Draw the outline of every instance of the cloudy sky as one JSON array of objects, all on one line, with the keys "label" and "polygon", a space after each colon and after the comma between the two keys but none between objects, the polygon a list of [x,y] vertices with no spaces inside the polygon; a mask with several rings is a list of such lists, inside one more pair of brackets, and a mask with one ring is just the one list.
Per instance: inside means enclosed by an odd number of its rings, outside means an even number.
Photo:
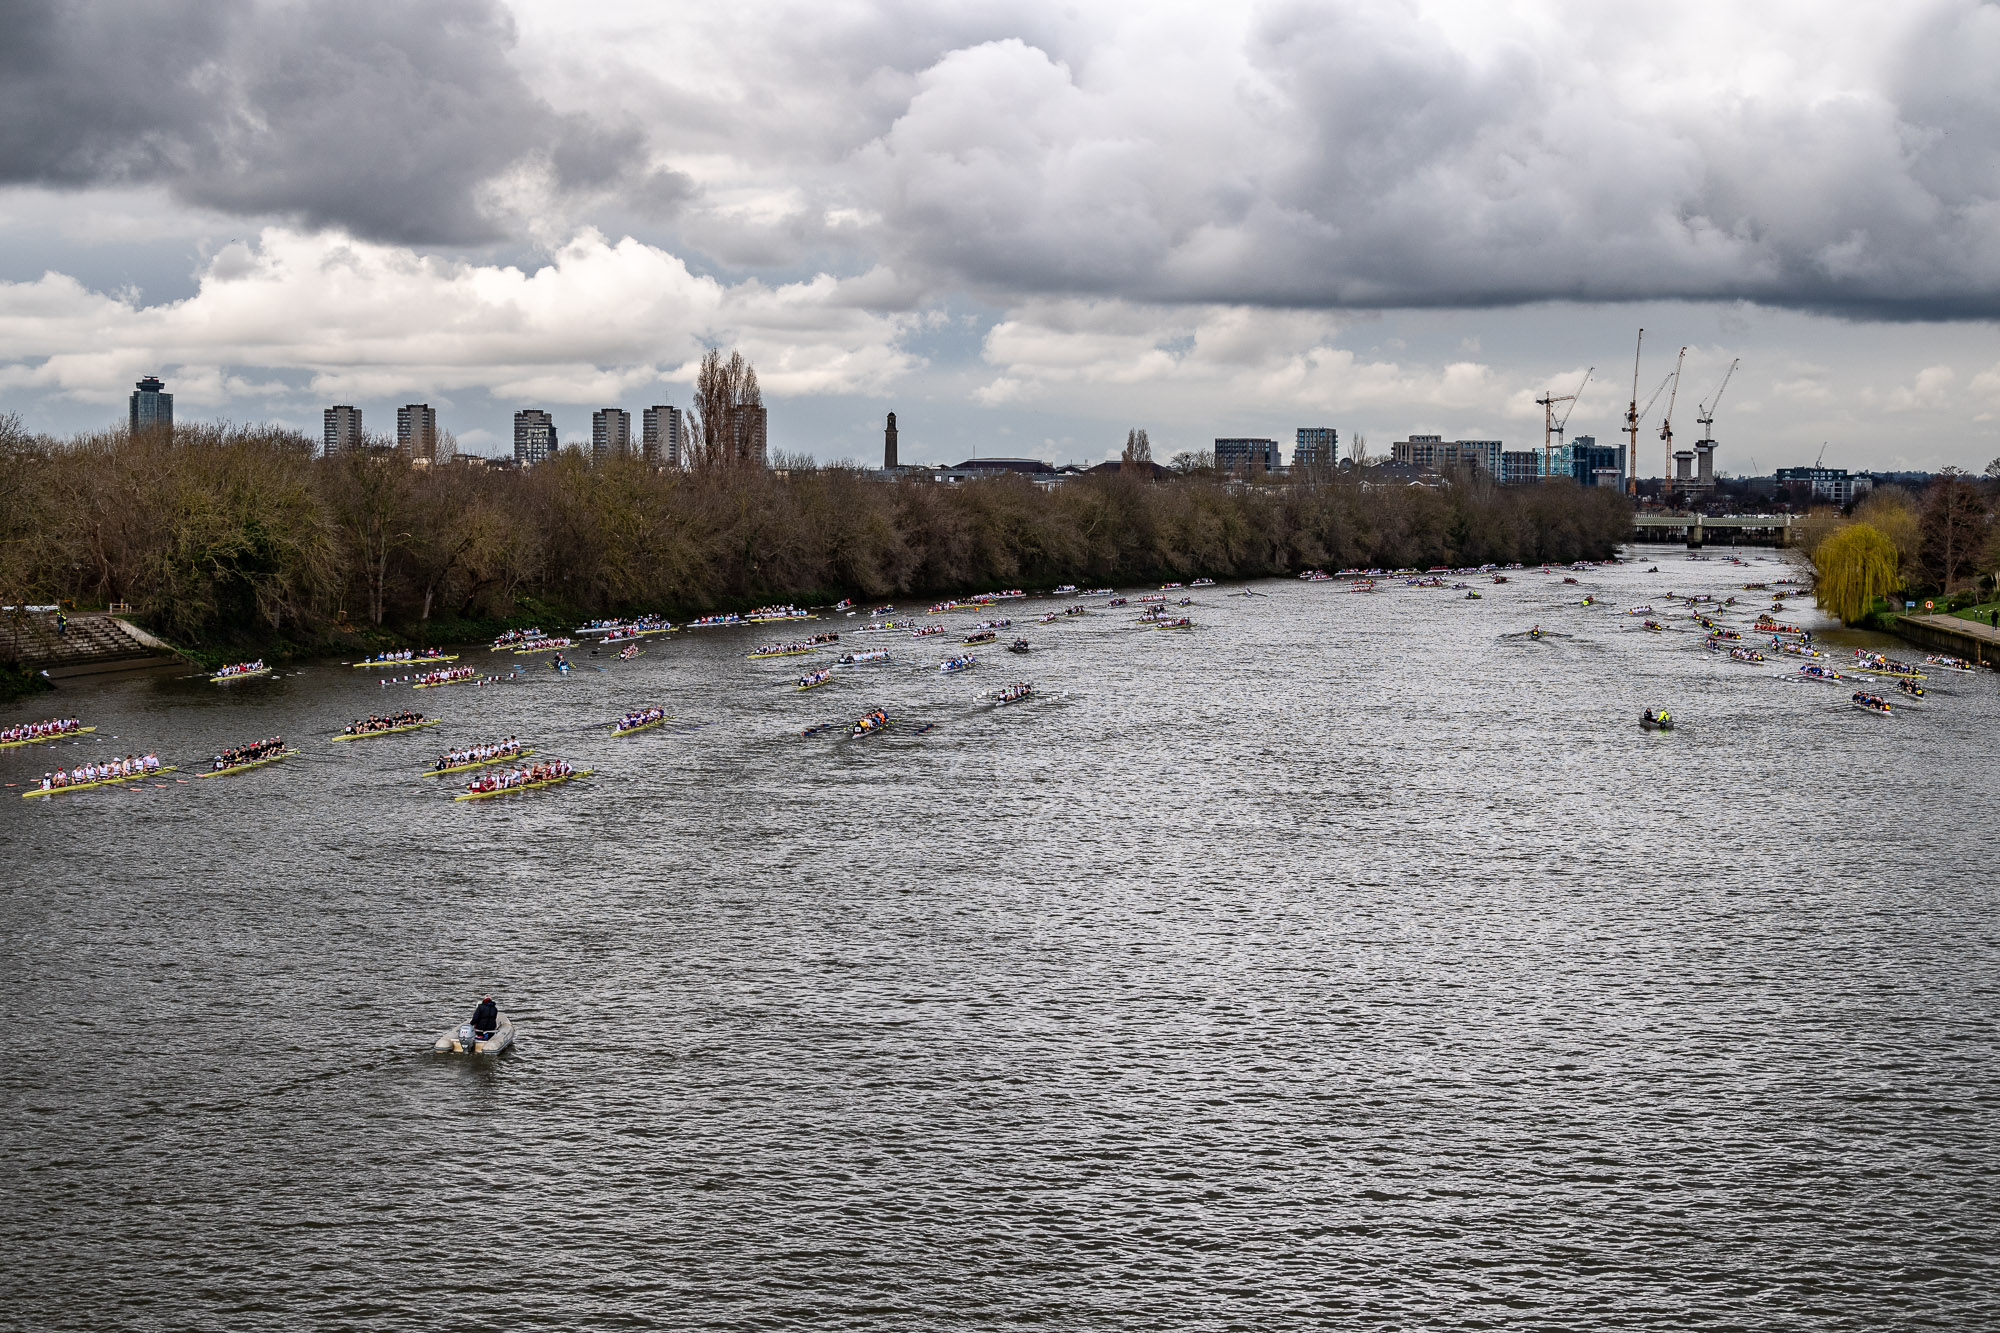
[{"label": "cloudy sky", "polygon": [[[1570,430],[1612,436],[1633,393],[1634,335],[1643,324],[1642,404],[1688,348],[1675,425],[1683,444],[1732,359],[1742,363],[1715,415],[1720,467],[1742,473],[1813,460],[1870,468],[1984,466],[2000,440],[2000,6],[1968,0],[1692,0],[1644,7],[1593,0],[1331,0],[1260,3],[943,4],[768,0],[750,6],[409,0],[0,0],[0,408],[52,433],[109,425],[139,374],[168,377],[180,416],[281,421],[315,431],[325,404],[353,401],[383,430],[398,403],[425,399],[471,448],[501,450],[516,406],[550,407],[567,437],[587,436],[593,406],[685,403],[703,345],[742,346],[763,378],[775,449],[873,461],[885,411],[898,411],[905,462],[1006,454],[1095,461],[1142,424],[1163,456],[1228,433],[1290,436],[1300,424],[1365,434],[1378,452],[1411,430],[1540,444],[1542,391],[1571,392],[1594,366]],[[1641,437],[1641,473],[1659,473],[1661,396]]]}]

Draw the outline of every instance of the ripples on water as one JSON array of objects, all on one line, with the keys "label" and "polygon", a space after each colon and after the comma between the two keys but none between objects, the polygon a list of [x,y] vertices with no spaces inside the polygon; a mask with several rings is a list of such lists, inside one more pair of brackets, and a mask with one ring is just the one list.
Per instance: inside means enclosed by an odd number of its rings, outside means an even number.
[{"label": "ripples on water", "polygon": [[[497,690],[380,691],[372,674],[318,663],[267,682],[134,681],[59,697],[104,727],[99,751],[153,745],[175,760],[282,729],[307,755],[231,780],[0,803],[7,1055],[0,1069],[0,1323],[27,1328],[1177,1327],[1972,1328],[1996,1323],[1994,676],[1937,678],[1930,703],[1885,720],[1848,709],[1845,691],[1711,658],[1690,635],[1644,636],[1620,607],[1779,575],[1650,549],[1643,565],[1457,593],[1264,583],[1262,600],[1202,590],[1191,635],[1134,631],[1131,609],[1025,631],[1038,651],[941,680],[935,639],[802,696],[785,686],[805,665],[741,660],[761,628],[676,635],[633,662]],[[442,746],[511,732],[600,771],[588,785],[466,806],[412,774]],[[488,988],[520,1022],[521,1046],[496,1064],[435,1059],[426,1047]],[[411,699],[448,722],[432,732],[331,746],[322,739],[358,713]],[[852,743],[793,734],[880,705],[937,729]],[[709,726],[611,741],[590,724],[657,700]],[[1048,696],[994,713],[973,701],[1024,674]],[[0,782],[39,775],[48,750],[0,751]],[[1684,729],[1649,736],[1634,721],[1648,702],[1674,707]],[[1505,638],[1536,621],[1570,639]]]}]

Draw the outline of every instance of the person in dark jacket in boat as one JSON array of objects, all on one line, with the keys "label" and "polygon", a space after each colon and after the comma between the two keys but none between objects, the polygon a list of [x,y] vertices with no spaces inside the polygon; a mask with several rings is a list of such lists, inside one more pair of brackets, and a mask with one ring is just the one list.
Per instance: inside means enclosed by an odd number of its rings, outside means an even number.
[{"label": "person in dark jacket in boat", "polygon": [[482,1040],[488,1038],[497,1030],[498,1018],[497,1006],[493,998],[489,995],[482,999],[472,1015],[471,1022],[475,1035]]}]

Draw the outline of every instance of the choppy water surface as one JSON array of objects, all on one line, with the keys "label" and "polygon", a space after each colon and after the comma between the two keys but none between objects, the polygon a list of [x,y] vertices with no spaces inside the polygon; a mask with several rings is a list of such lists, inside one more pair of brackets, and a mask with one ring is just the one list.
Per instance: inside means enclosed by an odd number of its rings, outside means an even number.
[{"label": "choppy water surface", "polygon": [[[1714,659],[1691,633],[1644,635],[1622,607],[1783,573],[1770,553],[1749,570],[1660,548],[1570,586],[1531,570],[1484,594],[1280,583],[1202,590],[1191,634],[1135,630],[1131,609],[1025,631],[1036,651],[941,680],[939,642],[891,638],[895,659],[804,695],[786,687],[805,664],[742,659],[773,627],[676,635],[633,662],[497,689],[390,690],[331,662],[256,682],[134,681],[57,697],[102,727],[94,752],[156,746],[170,761],[282,730],[306,755],[238,778],[0,803],[6,1055],[0,1063],[0,1324],[30,1328],[1175,1327],[1973,1328],[1997,1321],[1995,676],[1932,678],[1932,699],[1884,720],[1848,708],[1846,691]],[[588,785],[465,805],[414,773],[441,747],[511,732],[599,771]],[[520,1048],[495,1063],[435,1058],[428,1043],[490,988],[521,1025]],[[334,746],[323,737],[386,700],[446,718],[436,731]],[[878,705],[935,730],[850,743],[795,733]],[[611,740],[598,723],[654,701],[705,727]],[[0,750],[0,782],[94,751]],[[1023,675],[1047,696],[999,711],[976,700]],[[1685,719],[1670,737],[1636,728],[1648,702]],[[1536,621],[1568,638],[1509,638]]]}]

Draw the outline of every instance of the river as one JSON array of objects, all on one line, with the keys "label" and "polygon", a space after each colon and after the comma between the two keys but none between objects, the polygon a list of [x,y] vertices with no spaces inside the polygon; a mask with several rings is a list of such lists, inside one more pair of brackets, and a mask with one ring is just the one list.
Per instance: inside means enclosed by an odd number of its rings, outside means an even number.
[{"label": "river", "polygon": [[[1992,1328],[2000,1199],[1995,676],[1932,676],[1930,698],[1885,719],[1851,709],[1846,691],[1707,653],[1665,591],[1728,593],[1786,572],[1769,551],[1744,568],[1659,547],[1618,568],[1473,581],[1482,593],[1283,582],[1200,590],[1191,632],[1138,630],[1130,608],[1022,630],[1035,651],[940,678],[938,641],[889,636],[893,659],[796,694],[801,659],[746,662],[747,647],[790,626],[679,633],[636,658],[489,689],[383,689],[373,673],[321,662],[226,686],[171,676],[84,687],[15,706],[10,721],[71,709],[102,730],[72,745],[0,751],[0,781],[21,785],[59,761],[153,746],[171,763],[281,731],[305,752],[255,773],[20,800],[0,793],[3,1062],[0,1066],[0,1326],[41,1329],[555,1328]],[[576,785],[466,804],[418,772],[441,747],[511,733],[597,772]],[[519,1047],[497,1060],[432,1056],[429,1043],[490,989],[519,1025]],[[417,734],[328,745],[350,718],[394,703],[446,719]],[[879,705],[899,727],[862,742],[796,733]],[[610,739],[609,718],[657,702],[690,725]],[[1824,645],[1920,654],[1891,640],[1833,630]],[[1038,697],[998,710],[979,698],[1020,677]],[[1648,635],[1623,610],[1645,599],[1677,632]],[[1644,705],[1672,707],[1679,731],[1641,732]],[[1783,617],[1824,627],[1806,599]]]}]

